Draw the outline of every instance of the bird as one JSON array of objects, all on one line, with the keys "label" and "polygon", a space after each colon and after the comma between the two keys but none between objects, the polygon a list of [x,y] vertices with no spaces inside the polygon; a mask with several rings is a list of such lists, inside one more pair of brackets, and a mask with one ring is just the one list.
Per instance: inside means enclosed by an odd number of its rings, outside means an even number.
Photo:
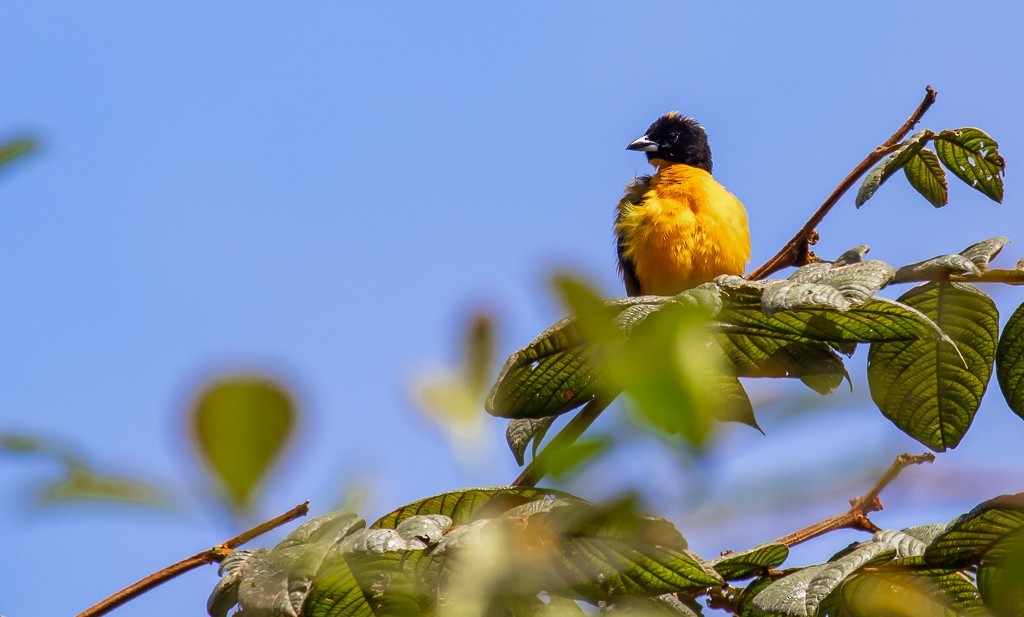
[{"label": "bird", "polygon": [[644,135],[628,144],[628,150],[645,152],[649,163],[657,169],[653,175],[636,177],[625,189],[625,194],[617,204],[614,227],[619,269],[628,295],[674,295],[724,274],[742,275],[750,256],[750,239],[746,210],[740,201],[712,177],[712,156],[705,129],[696,120],[671,111],[653,122]]}]

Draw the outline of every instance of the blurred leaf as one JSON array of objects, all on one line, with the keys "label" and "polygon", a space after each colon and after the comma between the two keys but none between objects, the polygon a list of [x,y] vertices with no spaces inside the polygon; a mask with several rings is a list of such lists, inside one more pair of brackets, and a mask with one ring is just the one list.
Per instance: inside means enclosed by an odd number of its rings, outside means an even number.
[{"label": "blurred leaf", "polygon": [[980,272],[988,271],[990,261],[996,257],[1004,246],[1011,241],[1009,238],[1002,236],[997,236],[972,244],[960,253],[973,261]]},{"label": "blurred leaf", "polygon": [[840,589],[838,617],[875,617],[881,615],[900,617],[960,617],[967,614],[976,614],[981,607],[975,588],[964,575],[958,572],[940,571],[907,572],[897,568],[904,567],[913,567],[917,562],[905,559],[905,563],[895,562],[893,568],[858,574],[850,579]]},{"label": "blurred leaf", "polygon": [[934,138],[934,133],[928,129],[924,129],[907,138],[897,149],[868,173],[862,183],[855,200],[856,207],[861,207],[867,200],[871,198],[880,186],[897,171],[909,163],[922,149],[929,139]]},{"label": "blurred leaf", "polygon": [[1024,617],[1024,529],[1020,529],[1001,539],[990,547],[978,568],[977,577],[978,589],[986,605],[996,617]]},{"label": "blurred leaf", "polygon": [[1011,410],[1024,420],[1024,303],[1014,311],[1006,324],[999,341],[996,356],[996,365],[997,379],[1004,397]]},{"label": "blurred leaf", "polygon": [[468,429],[478,428],[481,417],[480,412],[492,372],[495,357],[493,322],[489,315],[478,313],[469,320],[464,337],[463,352],[459,368],[442,375],[418,380],[414,387],[418,403],[449,428],[466,433]]},{"label": "blurred leaf", "polygon": [[932,318],[955,344],[931,340],[873,343],[868,358],[868,379],[872,398],[883,414],[904,432],[936,452],[956,447],[972,423],[992,372],[998,333],[998,311],[992,299],[972,285],[938,282],[918,286],[900,297],[900,301]]},{"label": "blurred leaf", "polygon": [[166,506],[169,500],[164,489],[155,484],[124,476],[108,474],[95,470],[80,457],[54,441],[26,435],[0,433],[0,449],[19,454],[35,454],[57,460],[64,468],[65,475],[60,481],[41,484],[39,494],[40,500],[44,505],[64,501],[87,500],[103,500],[134,503],[152,506]]},{"label": "blurred leaf", "polygon": [[767,543],[739,552],[727,554],[711,560],[707,563],[727,581],[741,580],[763,574],[768,570],[779,566],[788,558],[789,549],[785,544],[775,543]]},{"label": "blurred leaf", "polygon": [[282,451],[297,419],[297,415],[290,394],[280,385],[260,377],[239,376],[218,380],[203,390],[192,412],[191,425],[199,454],[207,463],[219,482],[225,499],[237,511],[244,511],[250,508],[258,486]]},{"label": "blurred leaf", "polygon": [[537,447],[556,418],[554,415],[540,418],[511,419],[506,430],[506,440],[517,462],[521,467],[525,462],[525,452],[532,441],[533,445],[533,455],[536,456]]},{"label": "blurred leaf", "polygon": [[927,148],[922,148],[907,162],[903,169],[908,181],[912,187],[935,207],[942,207],[948,203],[948,193],[946,177],[936,154]]},{"label": "blurred leaf", "polygon": [[989,135],[977,128],[966,127],[960,129],[943,131],[935,136],[935,147],[939,159],[951,172],[970,186],[978,190],[997,202],[1002,202],[1003,194],[1003,182],[1001,177],[1005,168],[1005,162],[998,152],[998,145]]},{"label": "blurred leaf", "polygon": [[574,471],[608,449],[611,441],[605,437],[595,437],[589,438],[583,437],[572,443],[556,449],[548,449],[545,453],[545,467],[547,474],[557,479],[565,479]]},{"label": "blurred leaf", "polygon": [[86,467],[74,466],[68,468],[68,473],[64,479],[56,483],[45,485],[42,489],[41,497],[44,503],[74,500],[98,500],[130,502],[153,506],[162,506],[167,504],[165,492],[155,485],[123,477],[99,474]]},{"label": "blurred leaf", "polygon": [[6,164],[20,156],[33,151],[35,148],[33,141],[21,139],[6,144],[0,145],[0,167]]},{"label": "blurred leaf", "polygon": [[948,525],[945,531],[936,538],[927,548],[924,555],[924,561],[932,568],[964,568],[978,564],[992,548],[1008,538],[1012,538],[1024,530],[1024,492],[1012,495],[1004,495],[984,502],[976,507],[970,512],[959,517]]}]

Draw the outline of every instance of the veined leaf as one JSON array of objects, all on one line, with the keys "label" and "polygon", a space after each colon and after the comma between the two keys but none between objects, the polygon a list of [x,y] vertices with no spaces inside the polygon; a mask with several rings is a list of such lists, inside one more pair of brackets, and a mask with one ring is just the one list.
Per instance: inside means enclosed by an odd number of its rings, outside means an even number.
[{"label": "veined leaf", "polygon": [[442,514],[450,517],[455,525],[466,524],[483,515],[496,515],[523,504],[540,500],[556,498],[583,501],[567,493],[551,489],[494,487],[471,489],[447,492],[410,503],[382,517],[372,524],[370,528],[394,528],[403,521],[412,516],[432,514]]},{"label": "veined leaf", "polygon": [[872,398],[883,414],[899,428],[933,450],[940,451],[956,447],[972,423],[991,375],[998,333],[998,311],[992,299],[976,288],[967,284],[939,282],[916,287],[902,296],[900,301],[932,318],[953,342],[928,340],[874,343],[870,349],[868,359],[868,379]]},{"label": "veined leaf", "polygon": [[1005,168],[1005,162],[998,152],[998,144],[985,132],[973,127],[966,127],[960,129],[943,131],[935,136],[935,146],[938,157],[946,168],[970,186],[978,190],[997,202],[1002,202],[1003,194],[1003,182],[1001,177]]},{"label": "veined leaf", "polygon": [[[846,252],[835,264],[826,262],[810,264],[797,269],[788,279],[791,281],[822,284],[836,289],[851,304],[858,304],[866,301],[891,281],[895,273],[893,267],[884,262],[876,260],[861,261],[868,248],[865,244]],[[857,254],[856,261],[845,263],[855,258]]]},{"label": "veined leaf", "polygon": [[897,171],[905,166],[920,152],[927,141],[935,136],[930,129],[924,129],[907,138],[900,147],[880,163],[867,174],[856,197],[855,203],[858,208],[871,198],[880,186]]},{"label": "veined leaf", "polygon": [[916,281],[939,275],[951,273],[980,273],[979,269],[972,259],[962,254],[949,254],[935,257],[902,267],[897,270],[894,279],[896,283]]},{"label": "veined leaf", "polygon": [[1024,531],[1018,530],[997,542],[986,552],[982,563],[978,566],[977,579],[978,589],[986,605],[997,617],[1024,617]]},{"label": "veined leaf", "polygon": [[996,356],[996,363],[997,379],[1004,397],[1011,410],[1024,420],[1024,303],[1015,310],[1008,320],[1000,338]]},{"label": "veined leaf", "polygon": [[936,154],[927,148],[922,148],[906,164],[903,169],[909,183],[916,190],[935,207],[942,207],[948,203],[948,193],[946,177]]},{"label": "veined leaf", "polygon": [[825,564],[821,571],[816,574],[807,585],[805,603],[805,614],[810,615],[817,615],[819,607],[831,593],[860,569],[873,563],[890,561],[896,554],[895,548],[883,542],[866,542],[839,558],[829,563]]},{"label": "veined leaf", "polygon": [[536,457],[537,447],[556,417],[552,416],[538,418],[523,418],[510,420],[506,431],[506,440],[517,462],[521,467],[525,462],[525,452],[532,441],[533,445],[533,453]]},{"label": "veined leaf", "polygon": [[1012,495],[1005,495],[983,502],[968,513],[959,517],[948,525],[945,531],[936,538],[927,548],[924,555],[924,561],[932,568],[963,568],[978,564],[995,545],[1024,531],[1024,492]]},{"label": "veined leaf", "polygon": [[1011,241],[1009,238],[1002,236],[997,236],[972,244],[960,253],[973,261],[980,272],[988,271],[990,261],[996,257],[1004,246]]},{"label": "veined leaf", "polygon": [[805,567],[773,582],[760,591],[753,597],[752,606],[755,610],[771,615],[784,615],[798,617],[807,617],[806,603],[808,587],[812,580],[826,568],[826,564]]},{"label": "veined leaf", "polygon": [[722,577],[729,581],[740,580],[754,577],[780,565],[786,560],[789,554],[789,549],[785,544],[773,543],[759,545],[744,551],[724,555],[708,562]]},{"label": "veined leaf", "polygon": [[874,617],[880,615],[900,615],[910,617],[961,617],[972,614],[981,616],[985,614],[977,591],[967,575],[957,571],[928,570],[908,571],[921,565],[920,560],[912,558],[893,562],[892,566],[855,575],[841,587],[835,602],[830,603],[830,614],[840,617]]}]

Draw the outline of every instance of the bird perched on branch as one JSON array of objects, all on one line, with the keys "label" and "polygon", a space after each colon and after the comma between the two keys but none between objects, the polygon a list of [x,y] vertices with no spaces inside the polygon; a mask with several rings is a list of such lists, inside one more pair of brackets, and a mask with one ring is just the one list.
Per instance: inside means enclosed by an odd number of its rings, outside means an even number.
[{"label": "bird perched on branch", "polygon": [[656,120],[643,136],[630,143],[626,149],[645,152],[649,161],[657,170],[653,176],[638,177],[628,186],[616,209],[615,229],[619,266],[628,295],[673,295],[724,274],[742,274],[751,254],[747,216],[743,204],[712,177],[712,157],[705,130],[693,119],[671,112]]}]

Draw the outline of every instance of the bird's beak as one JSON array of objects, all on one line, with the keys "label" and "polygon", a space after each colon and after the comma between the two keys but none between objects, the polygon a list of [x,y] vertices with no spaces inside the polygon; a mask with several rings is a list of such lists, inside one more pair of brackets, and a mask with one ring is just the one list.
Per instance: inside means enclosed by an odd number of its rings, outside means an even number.
[{"label": "bird's beak", "polygon": [[648,152],[657,152],[659,148],[657,144],[649,139],[646,134],[628,144],[626,149],[628,150]]}]

